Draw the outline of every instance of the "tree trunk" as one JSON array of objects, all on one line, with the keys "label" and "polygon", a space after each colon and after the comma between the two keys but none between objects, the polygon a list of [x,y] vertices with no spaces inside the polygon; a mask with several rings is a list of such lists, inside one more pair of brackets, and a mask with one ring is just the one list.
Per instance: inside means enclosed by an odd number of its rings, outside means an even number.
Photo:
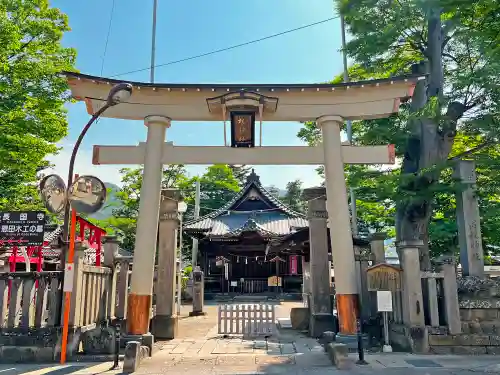
[{"label": "tree trunk", "polygon": [[[420,253],[421,263],[421,268],[425,270],[430,268],[430,260],[428,242],[428,233],[429,221],[432,215],[432,196],[428,192],[429,186],[435,182],[439,176],[437,172],[431,172],[421,173],[422,170],[431,167],[442,160],[443,156],[441,144],[442,138],[439,132],[439,125],[435,119],[426,117],[422,117],[415,119],[411,119],[410,128],[411,133],[408,140],[407,147],[402,166],[402,174],[413,174],[416,178],[400,187],[404,191],[410,192],[407,198],[398,203],[396,221],[397,241],[418,240],[426,241]],[[417,83],[412,101],[411,110],[414,113],[421,110],[433,100],[437,100],[439,105],[443,89],[442,42],[441,22],[440,17],[441,11],[437,4],[430,0],[428,14],[428,47],[427,52],[428,64],[421,64],[417,68],[420,73],[430,72],[426,82],[421,81]]]}]

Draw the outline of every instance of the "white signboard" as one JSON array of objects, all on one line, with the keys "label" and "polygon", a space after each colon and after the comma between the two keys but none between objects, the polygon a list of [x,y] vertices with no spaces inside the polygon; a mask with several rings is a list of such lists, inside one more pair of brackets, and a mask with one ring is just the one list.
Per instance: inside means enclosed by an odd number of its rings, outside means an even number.
[{"label": "white signboard", "polygon": [[225,279],[228,280],[229,268],[229,267],[228,263],[226,263],[224,264],[225,272]]},{"label": "white signboard", "polygon": [[68,263],[65,265],[64,278],[64,283],[63,292],[71,292],[73,291],[74,271],[74,263]]},{"label": "white signboard", "polygon": [[391,312],[393,311],[392,298],[392,292],[390,291],[377,291],[377,307],[379,312]]},{"label": "white signboard", "polygon": [[238,286],[238,282],[236,281],[231,281],[231,287],[237,287]]}]

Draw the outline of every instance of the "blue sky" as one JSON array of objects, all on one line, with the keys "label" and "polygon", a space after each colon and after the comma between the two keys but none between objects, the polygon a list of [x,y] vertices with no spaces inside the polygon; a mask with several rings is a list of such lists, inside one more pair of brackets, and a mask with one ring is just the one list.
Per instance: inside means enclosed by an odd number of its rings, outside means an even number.
[{"label": "blue sky", "polygon": [[[156,59],[157,65],[256,39],[326,19],[335,16],[333,0],[209,0],[158,0]],[[342,71],[340,21],[336,19],[316,26],[229,51],[156,69],[156,82],[191,83],[303,83],[326,82]],[[137,81],[149,81],[150,60],[153,0],[115,0],[111,29],[105,56],[104,54],[113,0],[52,0],[51,4],[68,14],[72,31],[64,35],[64,45],[76,48],[78,52],[77,67],[82,73],[100,75],[109,76],[140,69],[147,69],[136,73],[120,75],[119,78]],[[91,149],[94,144],[135,144],[146,139],[146,130],[142,122],[102,119],[89,132],[83,143],[77,162],[76,173],[93,174],[108,182],[119,182],[119,166],[103,166],[95,167],[91,165]],[[221,145],[223,141],[222,124],[175,122],[167,132],[167,140],[180,145]],[[273,185],[283,188],[288,181],[300,178],[306,186],[317,185],[320,181],[312,166],[257,166],[256,171],[265,185]],[[52,158],[56,171],[64,176],[72,145],[89,117],[82,103],[68,105],[70,129],[69,136],[60,145],[64,148],[59,155]],[[297,123],[263,123],[263,145],[301,145],[296,135],[301,125]],[[190,175],[202,173],[204,167],[189,166]]]}]

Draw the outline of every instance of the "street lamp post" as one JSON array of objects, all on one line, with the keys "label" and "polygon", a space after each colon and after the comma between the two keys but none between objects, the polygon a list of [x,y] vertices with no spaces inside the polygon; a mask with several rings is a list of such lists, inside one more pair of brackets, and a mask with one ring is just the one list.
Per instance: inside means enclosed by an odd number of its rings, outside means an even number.
[{"label": "street lamp post", "polygon": [[[73,182],[74,167],[75,159],[82,141],[92,124],[109,108],[127,100],[128,100],[132,93],[132,85],[128,83],[119,83],[112,87],[108,95],[105,105],[93,114],[91,118],[82,130],[73,148],[69,163],[67,185],[67,193],[69,190]],[[63,250],[60,256],[60,269],[65,270],[66,254],[68,249],[69,239],[70,206],[66,195],[66,203],[64,207],[64,216],[62,229],[63,245]],[[58,321],[60,321],[62,310],[62,304],[61,302],[58,311]],[[64,286],[63,284],[61,288],[63,290]]]},{"label": "street lamp post", "polygon": [[187,210],[187,204],[181,200],[178,204],[179,220],[179,250],[180,248],[179,255],[178,282],[177,283],[177,316],[180,317],[181,311],[181,295],[182,273],[181,267],[182,261],[182,257],[183,235],[183,215]]}]

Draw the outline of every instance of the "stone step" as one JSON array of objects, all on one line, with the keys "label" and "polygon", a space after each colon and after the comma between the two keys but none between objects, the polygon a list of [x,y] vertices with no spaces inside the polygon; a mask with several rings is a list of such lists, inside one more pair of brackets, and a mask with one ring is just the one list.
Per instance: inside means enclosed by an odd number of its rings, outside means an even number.
[{"label": "stone step", "polygon": [[292,329],[292,324],[290,319],[288,318],[278,318],[277,321],[277,325],[279,329]]}]

